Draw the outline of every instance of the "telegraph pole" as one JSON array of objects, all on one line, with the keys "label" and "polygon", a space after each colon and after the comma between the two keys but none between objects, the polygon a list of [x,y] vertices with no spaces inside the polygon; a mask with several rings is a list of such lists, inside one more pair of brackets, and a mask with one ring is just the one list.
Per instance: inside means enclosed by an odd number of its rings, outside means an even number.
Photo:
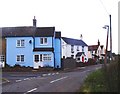
[{"label": "telegraph pole", "polygon": [[111,21],[111,15],[109,15],[110,21],[110,57],[112,61],[112,34]]}]

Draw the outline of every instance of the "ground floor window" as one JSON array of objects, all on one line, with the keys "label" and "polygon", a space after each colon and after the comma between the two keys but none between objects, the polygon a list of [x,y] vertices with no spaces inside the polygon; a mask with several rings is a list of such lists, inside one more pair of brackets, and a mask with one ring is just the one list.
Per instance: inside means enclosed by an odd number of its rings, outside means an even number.
[{"label": "ground floor window", "polygon": [[41,54],[37,55],[34,55],[34,62],[38,62],[51,61],[52,59],[52,58],[51,54]]},{"label": "ground floor window", "polygon": [[23,55],[17,55],[16,60],[18,62],[24,62],[24,60],[25,56]]},{"label": "ground floor window", "polygon": [[51,61],[51,54],[43,54],[43,60],[46,61]]},{"label": "ground floor window", "polygon": [[5,62],[5,56],[4,55],[0,55],[0,62]]}]

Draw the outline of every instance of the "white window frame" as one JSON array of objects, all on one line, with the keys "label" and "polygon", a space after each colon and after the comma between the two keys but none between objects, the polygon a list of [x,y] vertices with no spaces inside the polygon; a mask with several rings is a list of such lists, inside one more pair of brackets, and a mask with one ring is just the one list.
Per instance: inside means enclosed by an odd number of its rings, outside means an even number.
[{"label": "white window frame", "polygon": [[[40,55],[39,54],[35,54],[34,57],[34,62],[37,62],[35,63],[40,62]],[[38,61],[35,60],[35,56],[38,55]]]},{"label": "white window frame", "polygon": [[0,55],[0,62],[5,62],[5,56],[4,55]]},{"label": "white window frame", "polygon": [[[39,57],[39,61],[37,62],[48,62],[52,61],[52,55],[50,54],[35,54],[34,56],[34,60],[33,58],[34,62],[38,63],[35,61],[35,55],[38,55]],[[41,56],[42,56],[42,57],[41,58]]]},{"label": "white window frame", "polygon": [[[16,62],[21,62],[22,63],[22,62],[25,62],[25,55],[21,54],[21,55],[16,55]],[[22,56],[24,57],[22,61]],[[20,57],[18,58],[18,57]],[[19,60],[18,60],[19,59]]]},{"label": "white window frame", "polygon": [[43,54],[43,61],[51,61],[52,59],[52,58],[51,54]]},{"label": "white window frame", "polygon": [[[40,45],[47,45],[48,43],[48,38],[46,37],[41,37],[40,40]],[[43,43],[41,43],[41,40],[43,40]]]},{"label": "white window frame", "polygon": [[25,47],[25,40],[23,39],[18,39],[20,40],[16,40],[16,47]]}]

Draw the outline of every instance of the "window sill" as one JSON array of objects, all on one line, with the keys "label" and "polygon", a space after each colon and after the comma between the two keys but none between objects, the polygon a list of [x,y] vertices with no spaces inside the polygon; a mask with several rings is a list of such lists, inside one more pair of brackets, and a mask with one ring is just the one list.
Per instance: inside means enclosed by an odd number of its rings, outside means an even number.
[{"label": "window sill", "polygon": [[40,44],[40,46],[45,46],[49,44],[47,44]]},{"label": "window sill", "polygon": [[25,46],[21,47],[15,47],[18,48],[25,48]]}]

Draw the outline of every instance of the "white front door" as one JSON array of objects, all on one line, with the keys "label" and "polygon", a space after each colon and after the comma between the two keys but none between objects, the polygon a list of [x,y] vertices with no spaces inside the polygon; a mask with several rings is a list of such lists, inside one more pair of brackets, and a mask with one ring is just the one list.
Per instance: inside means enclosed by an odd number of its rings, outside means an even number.
[{"label": "white front door", "polygon": [[40,66],[43,67],[43,55],[42,54],[38,55],[40,56]]},{"label": "white front door", "polygon": [[43,55],[41,54],[36,54],[38,55],[34,55],[34,69],[38,69],[40,67],[38,66],[43,67]]}]

